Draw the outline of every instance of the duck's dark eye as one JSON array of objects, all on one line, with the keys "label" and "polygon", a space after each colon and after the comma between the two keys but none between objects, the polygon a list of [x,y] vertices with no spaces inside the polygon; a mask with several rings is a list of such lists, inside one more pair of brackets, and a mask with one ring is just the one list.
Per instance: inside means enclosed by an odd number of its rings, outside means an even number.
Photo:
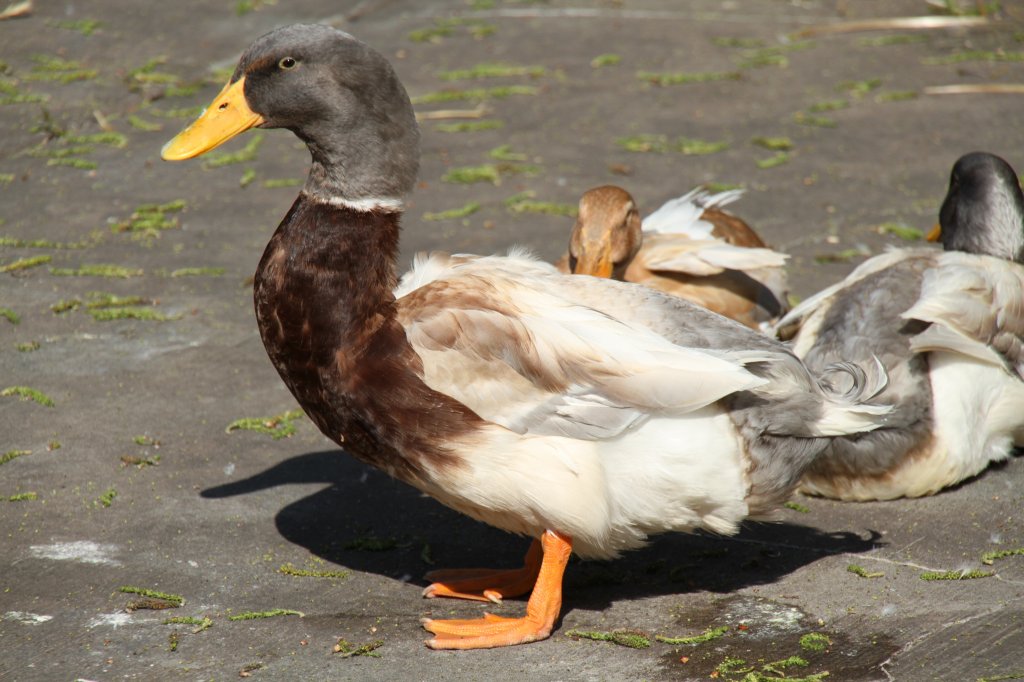
[{"label": "duck's dark eye", "polygon": [[279,62],[279,67],[282,69],[289,70],[293,68],[298,64],[295,58],[289,57],[283,57]]}]

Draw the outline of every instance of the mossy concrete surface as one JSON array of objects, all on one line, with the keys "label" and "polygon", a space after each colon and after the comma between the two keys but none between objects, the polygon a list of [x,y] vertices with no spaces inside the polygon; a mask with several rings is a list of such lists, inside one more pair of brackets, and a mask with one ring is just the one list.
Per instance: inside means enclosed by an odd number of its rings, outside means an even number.
[{"label": "mossy concrete surface", "polygon": [[[521,598],[498,605],[421,599],[422,575],[435,568],[517,565],[528,542],[482,526],[355,462],[301,418],[287,437],[227,427],[244,419],[268,421],[297,407],[264,354],[253,319],[250,278],[268,239],[298,190],[283,180],[304,177],[309,156],[287,131],[252,133],[224,146],[231,163],[163,163],[159,148],[219,92],[242,49],[267,29],[297,21],[331,21],[389,56],[424,116],[422,177],[404,219],[402,269],[419,250],[494,253],[518,243],[553,261],[564,251],[573,219],[561,210],[515,212],[506,203],[517,196],[551,207],[572,207],[589,187],[615,182],[633,192],[643,214],[700,183],[747,188],[731,207],[790,259],[793,295],[805,298],[888,246],[906,246],[934,223],[953,161],[968,150],[996,151],[1024,172],[1024,127],[1019,94],[929,95],[929,86],[1024,83],[1024,9],[1010,1],[983,27],[828,33],[818,29],[844,22],[928,15],[934,4],[918,0],[547,0],[302,0],[151,3],[136,13],[108,0],[32,4],[30,14],[0,23],[0,264],[35,263],[0,273],[0,387],[28,386],[54,403],[0,397],[0,453],[27,452],[0,465],[0,680],[451,680],[703,680],[707,679],[948,680],[1012,679],[1024,670],[1024,497],[1024,459],[1017,458],[932,499],[848,505],[800,497],[772,523],[748,523],[738,537],[669,535],[614,562],[572,562],[567,570],[563,616],[550,639],[527,646],[463,653],[428,651],[419,618],[522,614]],[[91,315],[87,303],[139,300],[147,314]],[[570,632],[626,633],[651,645],[640,649],[565,635]],[[493,166],[485,182],[449,183],[453,170]],[[124,586],[182,598],[175,608],[118,591]],[[978,580],[921,580],[922,573],[968,575],[980,570],[996,574]],[[484,78],[449,81],[445,75],[496,64]],[[141,207],[164,207],[159,220],[139,223]],[[678,140],[714,142],[695,153]],[[231,620],[250,613],[291,615]],[[978,2],[952,3],[975,13]]]}]

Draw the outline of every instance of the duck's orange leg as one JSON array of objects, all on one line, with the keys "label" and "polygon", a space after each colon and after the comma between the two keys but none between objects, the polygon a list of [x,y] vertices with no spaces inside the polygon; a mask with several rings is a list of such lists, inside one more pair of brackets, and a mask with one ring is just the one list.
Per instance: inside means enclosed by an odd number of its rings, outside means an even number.
[{"label": "duck's orange leg", "polygon": [[548,530],[540,540],[543,556],[537,578],[527,606],[525,618],[505,618],[486,613],[482,619],[456,620],[440,620],[426,619],[422,621],[424,628],[435,634],[434,638],[426,641],[427,646],[436,649],[466,649],[489,648],[519,644],[540,640],[548,637],[560,612],[562,596],[562,578],[572,550],[572,540]]},{"label": "duck's orange leg", "polygon": [[540,541],[534,539],[525,557],[523,568],[503,570],[495,569],[454,569],[433,571],[427,574],[426,578],[433,581],[423,592],[423,596],[428,598],[443,597],[457,598],[500,603],[504,597],[514,597],[529,593],[536,581],[541,567],[543,552]]}]

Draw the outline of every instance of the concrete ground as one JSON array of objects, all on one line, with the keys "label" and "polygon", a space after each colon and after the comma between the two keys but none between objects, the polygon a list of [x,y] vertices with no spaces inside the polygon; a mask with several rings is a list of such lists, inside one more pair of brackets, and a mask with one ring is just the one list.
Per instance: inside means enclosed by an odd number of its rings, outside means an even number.
[{"label": "concrete ground", "polygon": [[[505,201],[526,191],[555,213],[593,185],[616,182],[631,190],[646,211],[702,182],[743,185],[748,193],[732,208],[791,258],[792,292],[801,298],[840,278],[866,256],[905,242],[934,223],[953,160],[968,150],[993,150],[1024,170],[1024,125],[1019,94],[928,94],[931,86],[1024,82],[1024,7],[1008,0],[985,26],[827,33],[820,28],[864,19],[929,15],[923,0],[386,1],[264,0],[145,3],[36,1],[28,16],[0,21],[0,386],[34,388],[38,400],[0,397],[0,674],[4,680],[482,680],[766,680],[987,680],[1024,678],[1024,556],[981,563],[984,553],[1024,547],[1024,460],[1017,458],[932,499],[848,505],[801,497],[772,524],[749,524],[738,537],[670,535],[615,562],[571,564],[562,619],[551,639],[527,646],[461,653],[429,651],[419,617],[480,614],[481,604],[421,600],[422,574],[434,567],[514,565],[528,543],[470,521],[349,458],[304,419],[264,355],[252,313],[250,279],[264,245],[295,195],[308,157],[295,138],[283,131],[249,133],[227,146],[231,155],[172,165],[159,161],[159,148],[214,96],[243,47],[271,27],[298,21],[331,21],[388,54],[414,97],[484,87],[491,98],[418,103],[418,111],[486,109],[484,119],[425,119],[421,181],[405,220],[403,267],[417,249],[490,253],[521,243],[552,260],[563,251],[572,220],[562,215],[511,211]],[[444,81],[440,73],[495,62],[537,67],[530,75]],[[621,630],[646,635],[651,646],[635,649],[567,634]],[[490,164],[496,181],[457,185],[442,178],[451,169]],[[927,581],[925,571],[992,571],[974,580]],[[679,137],[725,146],[703,155],[676,152]],[[653,638],[691,636],[722,631],[702,644],[664,643]],[[428,216],[474,202],[480,210],[459,219]],[[180,606],[142,594],[124,587],[180,595]],[[231,615],[286,609],[275,618],[231,620]],[[789,138],[789,152],[766,148],[757,138]],[[641,72],[702,82],[657,85]],[[274,434],[228,426],[248,417]],[[454,124],[482,122],[487,130],[448,132]],[[521,614],[523,600],[509,600],[496,613]]]}]

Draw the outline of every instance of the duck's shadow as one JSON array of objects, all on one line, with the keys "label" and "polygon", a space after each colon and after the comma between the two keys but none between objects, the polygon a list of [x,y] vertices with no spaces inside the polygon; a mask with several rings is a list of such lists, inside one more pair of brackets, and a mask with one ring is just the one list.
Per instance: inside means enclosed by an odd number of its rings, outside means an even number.
[{"label": "duck's shadow", "polygon": [[[202,497],[217,498],[246,494],[284,484],[323,483],[329,486],[282,508],[274,518],[281,536],[332,563],[351,569],[426,584],[421,575],[434,568],[519,566],[529,542],[472,520],[336,450],[297,455],[247,479],[203,490]],[[645,549],[631,552],[614,561],[574,562],[565,576],[570,601],[579,607],[601,609],[613,598],[698,591],[729,592],[752,585],[770,583],[804,565],[830,554],[867,551],[878,547],[878,533],[865,538],[853,533],[831,533],[790,523],[746,523],[740,534],[727,538],[705,533],[689,534],[675,533],[659,536]]]}]

